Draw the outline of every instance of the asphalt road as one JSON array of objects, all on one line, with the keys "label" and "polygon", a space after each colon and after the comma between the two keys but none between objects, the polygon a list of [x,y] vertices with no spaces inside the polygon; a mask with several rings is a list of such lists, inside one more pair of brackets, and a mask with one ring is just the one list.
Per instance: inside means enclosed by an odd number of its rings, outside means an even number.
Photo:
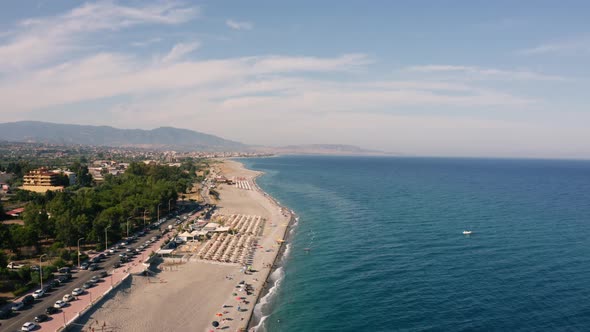
[{"label": "asphalt road", "polygon": [[[109,256],[99,263],[100,269],[95,271],[82,270],[78,271],[74,270],[72,274],[72,279],[47,293],[41,299],[36,299],[33,305],[26,307],[22,310],[13,313],[11,318],[4,320],[0,320],[0,331],[21,331],[21,327],[25,322],[34,321],[34,317],[45,313],[47,307],[53,306],[56,301],[62,299],[65,294],[70,294],[76,288],[81,288],[83,284],[91,279],[94,275],[98,275],[101,270],[112,271],[114,263],[120,260],[119,254],[126,251],[120,248],[116,253]],[[156,234],[160,232],[157,228],[145,234],[126,247],[134,249]],[[160,226],[163,231],[167,226],[175,223],[175,218],[171,218]],[[61,319],[60,312],[50,316],[54,319]],[[189,206],[186,210],[189,212],[195,208]],[[109,283],[109,277],[107,276],[104,281]],[[189,215],[184,213],[179,216]]]}]

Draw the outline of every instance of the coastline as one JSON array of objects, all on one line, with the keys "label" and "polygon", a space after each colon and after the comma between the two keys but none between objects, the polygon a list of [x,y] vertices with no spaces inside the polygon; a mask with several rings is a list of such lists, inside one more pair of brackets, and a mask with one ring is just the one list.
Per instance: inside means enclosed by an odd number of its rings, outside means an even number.
[{"label": "coastline", "polygon": [[[277,280],[273,281],[271,278],[272,274],[284,265],[278,263],[287,256],[286,255],[290,229],[291,231],[298,220],[298,216],[294,211],[289,209],[278,202],[273,196],[262,190],[256,181],[260,176],[264,175],[264,172],[258,171],[256,172],[260,173],[251,179],[255,188],[267,198],[276,206],[286,211],[289,215],[289,220],[287,226],[284,231],[282,237],[283,242],[281,242],[273,261],[272,266],[269,270],[265,278],[264,286],[257,295],[254,308],[251,312],[247,325],[248,331],[255,332],[261,323],[263,323],[265,316],[255,317],[257,307],[267,303],[261,303],[261,300],[266,298],[274,287],[277,285]],[[247,169],[243,163],[239,162],[245,169]],[[260,307],[261,314],[263,314],[262,307]]]},{"label": "coastline", "polygon": [[[264,173],[247,169],[243,163],[229,159],[225,159],[214,167],[221,174],[227,177],[248,181],[252,185],[248,189],[228,184],[219,184],[217,189],[221,197],[212,221],[219,221],[225,223],[234,215],[260,216],[265,220],[251,250],[251,261],[246,264],[250,267],[247,271],[241,264],[204,259],[197,254],[198,248],[205,245],[203,241],[188,244],[176,254],[181,260],[166,258],[151,268],[154,273],[152,277],[134,276],[125,290],[115,292],[80,321],[79,330],[87,329],[93,321],[98,321],[103,326],[126,331],[157,331],[190,327],[196,331],[211,331],[213,322],[218,321],[220,330],[237,331],[256,330],[253,324],[258,322],[256,306],[266,297],[273,283],[271,276],[277,268],[277,264],[288,246],[283,242],[297,217],[292,212],[267,193],[262,190],[254,180]],[[243,287],[238,287],[243,283],[248,284],[252,291],[246,292]]]}]

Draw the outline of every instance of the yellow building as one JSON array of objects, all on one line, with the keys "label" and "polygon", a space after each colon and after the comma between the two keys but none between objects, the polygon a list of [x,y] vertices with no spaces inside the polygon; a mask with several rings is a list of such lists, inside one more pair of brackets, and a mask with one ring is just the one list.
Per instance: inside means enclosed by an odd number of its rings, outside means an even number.
[{"label": "yellow building", "polygon": [[24,177],[23,185],[22,189],[36,192],[43,193],[49,190],[55,191],[59,191],[63,190],[63,186],[59,186],[59,180],[58,178],[59,174],[54,172],[49,171],[45,168],[38,168],[40,169],[33,170],[27,173]]}]

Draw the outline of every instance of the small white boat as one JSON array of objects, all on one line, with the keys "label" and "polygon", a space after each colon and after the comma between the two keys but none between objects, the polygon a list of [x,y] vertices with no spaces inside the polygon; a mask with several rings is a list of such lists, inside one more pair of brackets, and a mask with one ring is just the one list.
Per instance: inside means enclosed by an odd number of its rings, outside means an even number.
[{"label": "small white boat", "polygon": [[472,233],[472,231],[470,230],[464,230],[463,233],[465,235],[471,235]]}]

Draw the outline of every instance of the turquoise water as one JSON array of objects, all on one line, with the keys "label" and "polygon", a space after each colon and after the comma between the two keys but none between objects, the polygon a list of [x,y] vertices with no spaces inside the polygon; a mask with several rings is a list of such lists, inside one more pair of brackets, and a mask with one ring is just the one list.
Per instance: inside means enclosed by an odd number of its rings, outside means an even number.
[{"label": "turquoise water", "polygon": [[[244,160],[247,167],[267,172],[257,181],[261,187],[299,215],[300,219],[293,231],[284,265],[273,275],[279,284],[257,309],[265,319],[259,331],[582,331],[590,328],[590,162],[576,161],[408,158],[303,157],[286,156],[282,157]],[[464,229],[474,230],[471,236],[461,234]]]}]

